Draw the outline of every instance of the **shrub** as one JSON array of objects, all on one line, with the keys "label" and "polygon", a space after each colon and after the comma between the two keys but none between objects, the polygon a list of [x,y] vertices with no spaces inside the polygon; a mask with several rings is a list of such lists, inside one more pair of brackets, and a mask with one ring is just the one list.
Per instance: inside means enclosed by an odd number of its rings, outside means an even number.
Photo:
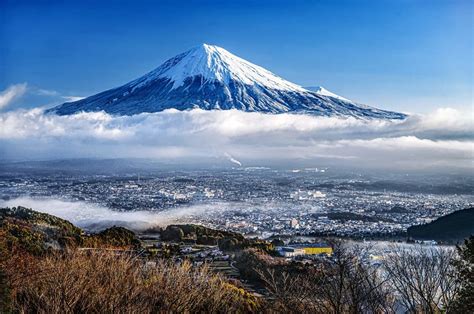
[{"label": "shrub", "polygon": [[10,268],[10,276],[18,278],[11,286],[13,307],[20,312],[53,313],[116,313],[197,312],[215,313],[222,312],[253,312],[259,309],[259,300],[241,289],[229,283],[220,276],[212,273],[205,267],[193,268],[190,263],[175,264],[161,259],[154,264],[144,262],[129,255],[109,253],[88,253],[77,251],[66,253],[57,253],[37,258],[33,267],[34,271],[17,274],[18,269]]}]

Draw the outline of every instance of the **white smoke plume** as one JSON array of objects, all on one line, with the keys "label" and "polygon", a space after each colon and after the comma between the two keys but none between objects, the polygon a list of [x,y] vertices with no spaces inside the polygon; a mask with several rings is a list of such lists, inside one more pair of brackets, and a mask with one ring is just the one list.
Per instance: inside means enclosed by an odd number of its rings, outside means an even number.
[{"label": "white smoke plume", "polygon": [[229,159],[229,161],[239,166],[240,168],[242,165],[242,163],[238,160],[231,156],[230,154],[226,153],[225,152],[225,156]]}]

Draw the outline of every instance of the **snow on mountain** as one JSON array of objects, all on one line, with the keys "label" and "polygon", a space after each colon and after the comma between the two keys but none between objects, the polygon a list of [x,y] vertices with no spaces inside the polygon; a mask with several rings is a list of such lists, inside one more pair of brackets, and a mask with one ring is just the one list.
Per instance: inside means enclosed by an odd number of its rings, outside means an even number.
[{"label": "snow on mountain", "polygon": [[305,87],[305,89],[312,91],[313,91],[319,95],[326,96],[349,102],[353,102],[352,101],[348,99],[333,93],[321,86],[313,86],[311,87]]},{"label": "snow on mountain", "polygon": [[220,47],[204,44],[188,51],[166,62],[161,66],[136,81],[134,88],[140,87],[145,85],[151,81],[161,78],[169,78],[173,83],[173,89],[183,85],[188,77],[200,76],[207,82],[218,81],[228,86],[233,81],[238,81],[247,85],[258,85],[277,90],[296,91],[305,91],[302,87],[287,81],[279,77],[267,70],[251,63],[230,53],[224,49]]},{"label": "snow on mountain", "polygon": [[382,110],[355,103],[321,88],[316,91],[311,91],[281,78],[269,71],[232,54],[220,47],[203,44],[170,59],[154,70],[135,80],[124,85],[89,97],[78,101],[65,103],[48,111],[61,115],[66,115],[82,111],[102,111],[119,115],[131,115],[146,112],[157,112],[172,108],[183,110],[198,108],[206,110],[225,110],[234,109],[252,112],[279,113],[289,112],[306,113],[323,116],[339,116],[363,118],[404,119],[404,114]]}]

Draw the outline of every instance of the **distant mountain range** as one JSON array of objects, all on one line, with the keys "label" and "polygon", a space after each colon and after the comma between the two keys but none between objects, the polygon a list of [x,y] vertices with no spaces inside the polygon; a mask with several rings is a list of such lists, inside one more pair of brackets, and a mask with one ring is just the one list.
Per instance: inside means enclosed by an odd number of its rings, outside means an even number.
[{"label": "distant mountain range", "polygon": [[409,227],[407,231],[408,235],[409,236],[415,239],[426,240],[432,240],[452,242],[459,242],[474,234],[474,208],[468,208],[466,209],[460,210],[439,218],[427,224]]},{"label": "distant mountain range", "polygon": [[206,110],[222,110],[235,109],[249,112],[280,113],[290,112],[299,113],[308,113],[320,116],[338,116],[362,118],[397,119],[405,119],[405,114],[378,109],[356,103],[332,93],[321,87],[309,90],[281,78],[267,70],[234,55],[220,47],[204,44],[171,58],[156,69],[141,77],[122,86],[105,91],[78,101],[68,102],[48,110],[59,115],[67,115],[83,111],[87,112],[102,111],[117,115],[131,115],[147,112],[157,112],[172,108],[180,110],[199,108]]}]

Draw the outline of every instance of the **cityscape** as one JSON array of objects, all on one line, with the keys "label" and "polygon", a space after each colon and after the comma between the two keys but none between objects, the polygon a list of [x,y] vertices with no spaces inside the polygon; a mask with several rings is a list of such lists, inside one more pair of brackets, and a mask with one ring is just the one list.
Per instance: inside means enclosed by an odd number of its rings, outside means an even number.
[{"label": "cityscape", "polygon": [[[59,199],[72,202],[83,202],[100,205],[118,212],[148,211],[166,213],[181,208],[185,209],[181,213],[166,220],[153,222],[158,226],[170,223],[196,223],[215,228],[239,232],[249,237],[269,238],[300,235],[309,236],[336,236],[362,239],[367,238],[404,239],[407,227],[428,223],[442,216],[472,206],[474,198],[469,192],[473,182],[468,178],[457,177],[457,190],[449,192],[443,181],[433,182],[423,191],[414,183],[412,193],[408,184],[401,186],[397,183],[397,176],[388,181],[379,176],[356,174],[345,177],[332,168],[281,169],[257,168],[233,168],[213,170],[141,172],[122,175],[68,174],[61,175],[54,173],[44,175],[5,173],[0,176],[0,199],[7,201],[23,197],[42,199]],[[195,212],[186,208],[203,204],[205,209]]]}]

